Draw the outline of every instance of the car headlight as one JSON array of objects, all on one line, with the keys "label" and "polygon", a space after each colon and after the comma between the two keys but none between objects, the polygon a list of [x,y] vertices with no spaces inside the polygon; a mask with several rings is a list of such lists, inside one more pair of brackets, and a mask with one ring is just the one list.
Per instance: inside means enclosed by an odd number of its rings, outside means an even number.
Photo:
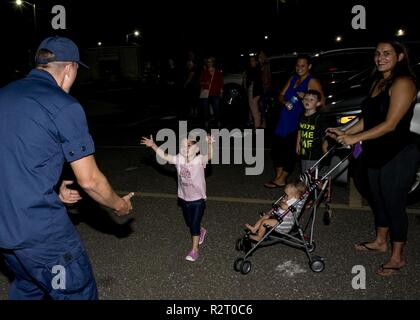
[{"label": "car headlight", "polygon": [[357,117],[358,116],[343,116],[339,118],[339,123],[341,124],[345,124],[351,121]]}]

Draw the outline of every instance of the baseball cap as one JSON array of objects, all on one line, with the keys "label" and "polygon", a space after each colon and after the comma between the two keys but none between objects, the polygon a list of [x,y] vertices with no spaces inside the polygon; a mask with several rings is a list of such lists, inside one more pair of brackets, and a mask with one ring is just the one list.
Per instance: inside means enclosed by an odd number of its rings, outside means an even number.
[{"label": "baseball cap", "polygon": [[54,37],[49,37],[43,40],[39,46],[38,51],[42,49],[46,49],[53,53],[55,57],[53,59],[49,58],[49,59],[36,58],[35,62],[38,64],[46,64],[54,61],[63,62],[67,61],[76,62],[84,67],[89,68],[86,64],[82,63],[80,60],[79,50],[76,44],[71,40],[67,38],[58,36],[52,36]]}]

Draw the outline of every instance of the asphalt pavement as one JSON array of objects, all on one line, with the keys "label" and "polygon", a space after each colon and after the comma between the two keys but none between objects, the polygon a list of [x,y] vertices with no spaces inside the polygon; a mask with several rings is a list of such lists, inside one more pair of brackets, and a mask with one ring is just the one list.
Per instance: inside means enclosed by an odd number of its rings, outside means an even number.
[{"label": "asphalt pavement", "polygon": [[[373,217],[365,202],[350,187],[337,184],[333,186],[332,213],[330,225],[325,225],[322,218],[325,210],[322,204],[319,209],[314,234],[316,248],[313,254],[323,257],[326,269],[319,273],[311,271],[305,252],[280,244],[258,249],[250,259],[253,268],[247,276],[233,270],[234,260],[244,254],[235,250],[235,241],[243,235],[244,224],[256,221],[260,212],[269,209],[272,202],[281,195],[282,189],[265,189],[262,184],[270,179],[273,172],[268,149],[264,151],[265,158],[263,175],[245,176],[245,166],[240,164],[208,166],[207,189],[208,199],[203,224],[208,231],[204,244],[200,248],[200,258],[195,262],[186,261],[185,257],[190,248],[190,237],[176,200],[176,184],[174,167],[157,165],[152,151],[137,144],[141,135],[154,132],[167,124],[174,125],[173,118],[160,112],[151,104],[144,105],[140,112],[108,101],[108,106],[96,113],[92,109],[87,113],[97,146],[96,156],[98,164],[117,192],[122,194],[133,191],[136,195],[133,199],[134,209],[132,214],[125,218],[115,218],[107,212],[88,205],[81,207],[78,213],[70,213],[89,253],[97,281],[100,299],[147,300],[316,300],[418,299],[420,291],[420,215],[416,205],[410,207],[409,220],[409,235],[406,252],[408,265],[389,278],[376,275],[377,268],[388,259],[390,253],[356,252],[353,247],[355,243],[372,239],[374,235]],[[0,272],[0,299],[7,299],[8,279]],[[122,120],[112,124],[112,117],[117,118],[119,113]]]}]

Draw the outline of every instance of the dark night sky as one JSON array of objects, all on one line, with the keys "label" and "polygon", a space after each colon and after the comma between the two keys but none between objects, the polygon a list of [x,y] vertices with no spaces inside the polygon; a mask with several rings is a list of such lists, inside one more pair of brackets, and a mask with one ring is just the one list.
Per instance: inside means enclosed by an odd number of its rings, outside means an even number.
[{"label": "dark night sky", "polygon": [[[16,9],[12,0],[0,0],[1,39],[16,53],[12,56],[19,57],[36,44],[43,37],[57,33],[71,37],[82,47],[95,46],[98,40],[107,45],[124,44],[125,35],[136,28],[140,28],[144,36],[142,40],[145,47],[151,54],[167,55],[179,53],[189,48],[199,52],[221,55],[236,54],[243,50],[261,47],[266,47],[273,52],[285,52],[307,50],[316,50],[332,47],[334,36],[339,33],[344,35],[346,41],[343,45],[367,44],[374,45],[379,38],[388,38],[400,26],[408,28],[407,38],[420,39],[416,22],[420,18],[415,13],[413,0],[386,1],[370,0],[319,1],[315,0],[286,0],[286,5],[279,0],[279,15],[276,10],[277,0],[193,0],[102,1],[94,0],[29,0],[38,5],[38,39],[34,40],[32,8],[28,6],[24,10]],[[51,29],[51,8],[58,3],[67,9],[67,30],[58,32]],[[367,30],[352,30],[351,25],[352,15],[351,8],[357,4],[365,5],[367,13]],[[270,34],[272,40],[264,41],[263,37],[266,31]]]}]

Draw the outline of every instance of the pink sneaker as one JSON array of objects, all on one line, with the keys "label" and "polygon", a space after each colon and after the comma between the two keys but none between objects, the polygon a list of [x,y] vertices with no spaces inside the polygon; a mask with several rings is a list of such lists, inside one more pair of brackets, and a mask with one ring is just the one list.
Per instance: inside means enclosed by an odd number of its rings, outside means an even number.
[{"label": "pink sneaker", "polygon": [[193,262],[197,260],[199,256],[198,252],[191,250],[186,257],[186,260],[191,261]]},{"label": "pink sneaker", "polygon": [[200,245],[204,242],[207,231],[205,228],[201,227],[200,231],[199,244]]}]

